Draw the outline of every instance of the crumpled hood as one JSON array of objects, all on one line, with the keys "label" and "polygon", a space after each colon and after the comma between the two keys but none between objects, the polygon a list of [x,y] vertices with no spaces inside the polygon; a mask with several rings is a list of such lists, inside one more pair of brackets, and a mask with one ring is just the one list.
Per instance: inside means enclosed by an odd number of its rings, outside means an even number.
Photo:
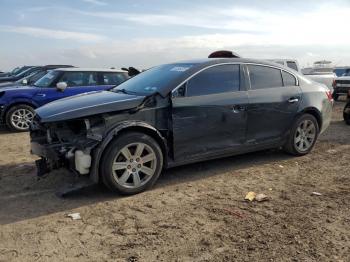
[{"label": "crumpled hood", "polygon": [[58,100],[47,104],[35,110],[42,122],[49,122],[62,121],[72,119],[109,112],[131,109],[136,107],[141,104],[145,97],[143,96],[132,95],[107,91],[102,91],[98,92],[91,92],[70,97]]}]

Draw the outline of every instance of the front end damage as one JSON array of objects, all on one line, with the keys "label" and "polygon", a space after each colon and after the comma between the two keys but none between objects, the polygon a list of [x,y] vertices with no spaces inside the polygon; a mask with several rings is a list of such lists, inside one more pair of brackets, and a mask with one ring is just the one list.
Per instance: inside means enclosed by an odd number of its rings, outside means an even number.
[{"label": "front end damage", "polygon": [[31,126],[31,130],[30,134],[31,138],[31,153],[41,157],[36,162],[38,176],[42,176],[51,171],[62,167],[66,168],[80,175],[89,175],[92,161],[92,151],[99,143],[103,139],[99,132],[99,128],[92,128],[92,126],[104,126],[101,119],[78,119],[49,123],[41,123],[40,118],[36,116]]}]

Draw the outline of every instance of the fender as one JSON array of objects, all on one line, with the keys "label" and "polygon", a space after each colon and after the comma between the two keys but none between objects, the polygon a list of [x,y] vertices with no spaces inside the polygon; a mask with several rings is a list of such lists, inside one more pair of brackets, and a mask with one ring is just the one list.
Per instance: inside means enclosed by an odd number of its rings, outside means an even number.
[{"label": "fender", "polygon": [[26,104],[31,105],[35,108],[37,108],[41,106],[35,102],[35,101],[30,98],[24,97],[20,97],[22,98],[15,98],[6,106],[9,107],[10,107],[14,105],[15,104],[19,104],[23,103]]},{"label": "fender", "polygon": [[307,107],[300,111],[299,111],[295,118],[300,117],[302,114],[307,113],[313,115],[316,119],[319,125],[319,128],[321,131],[322,127],[322,115],[320,111],[315,107]]},{"label": "fender", "polygon": [[2,111],[1,112],[0,118],[3,119],[7,113],[10,108],[15,105],[22,104],[31,105],[34,109],[40,106],[32,100],[28,98],[16,98],[12,100],[11,101],[9,104],[5,104]]},{"label": "fender", "polygon": [[[137,127],[149,130],[154,133],[158,135],[158,142],[161,141],[160,146],[164,154],[165,153],[167,152],[166,140],[158,130],[151,125],[147,123],[140,121],[134,120],[136,121],[126,121],[118,124],[110,129],[104,137],[102,141],[92,152],[92,157],[93,161],[92,162],[90,174],[90,178],[93,182],[97,183],[99,180],[99,164],[102,156],[105,149],[109,144],[115,136],[116,137],[122,131],[128,129]],[[166,153],[164,155],[165,166],[166,166],[167,160]]]}]

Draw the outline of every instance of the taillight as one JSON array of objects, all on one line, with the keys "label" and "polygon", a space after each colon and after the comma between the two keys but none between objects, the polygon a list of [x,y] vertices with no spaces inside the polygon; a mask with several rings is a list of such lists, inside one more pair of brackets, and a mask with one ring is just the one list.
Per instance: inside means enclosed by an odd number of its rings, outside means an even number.
[{"label": "taillight", "polygon": [[326,94],[329,101],[333,101],[333,98],[332,93],[329,89],[327,92],[326,90]]}]

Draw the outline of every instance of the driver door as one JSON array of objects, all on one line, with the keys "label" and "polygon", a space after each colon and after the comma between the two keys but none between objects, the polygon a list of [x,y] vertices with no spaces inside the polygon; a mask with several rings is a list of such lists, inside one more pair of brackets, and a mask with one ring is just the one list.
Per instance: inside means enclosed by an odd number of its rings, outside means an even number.
[{"label": "driver door", "polygon": [[248,96],[247,92],[240,83],[242,74],[239,64],[229,64],[227,65],[218,65],[204,70],[190,79],[186,84],[173,93],[172,102],[172,116],[174,152],[175,161],[185,161],[191,158],[201,158],[207,156],[241,149],[246,140],[246,135]]}]

